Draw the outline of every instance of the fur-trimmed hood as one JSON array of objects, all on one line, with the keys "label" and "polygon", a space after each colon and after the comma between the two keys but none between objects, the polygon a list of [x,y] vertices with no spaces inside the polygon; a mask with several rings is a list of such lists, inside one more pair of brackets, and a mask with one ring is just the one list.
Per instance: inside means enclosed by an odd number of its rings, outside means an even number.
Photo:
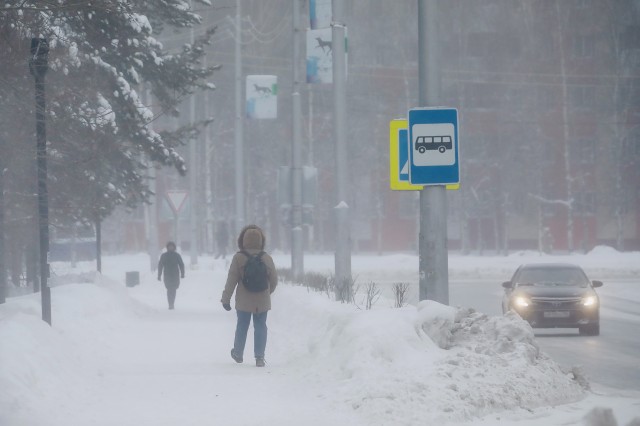
[{"label": "fur-trimmed hood", "polygon": [[239,250],[256,250],[263,251],[265,247],[266,243],[266,238],[261,228],[256,225],[246,225],[241,231],[238,238],[237,242]]},{"label": "fur-trimmed hood", "polygon": [[235,309],[238,311],[256,313],[266,312],[271,309],[271,293],[273,293],[278,283],[277,271],[272,258],[268,253],[263,253],[261,258],[267,268],[269,283],[269,288],[261,292],[251,292],[244,286],[243,281],[244,268],[250,256],[255,255],[260,251],[264,251],[266,239],[262,230],[257,225],[247,225],[240,233],[238,237],[238,248],[246,253],[235,253],[229,268],[227,279],[221,300],[222,304],[229,304],[235,291]]}]

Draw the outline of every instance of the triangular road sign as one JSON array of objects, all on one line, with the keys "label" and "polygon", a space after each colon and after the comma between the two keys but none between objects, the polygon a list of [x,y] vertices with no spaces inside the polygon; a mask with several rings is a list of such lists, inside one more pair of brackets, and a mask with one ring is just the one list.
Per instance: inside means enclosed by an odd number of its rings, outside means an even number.
[{"label": "triangular road sign", "polygon": [[184,205],[185,202],[188,195],[188,192],[184,190],[172,190],[166,192],[166,197],[169,204],[175,214],[178,214]]},{"label": "triangular road sign", "polygon": [[409,171],[408,170],[408,161],[406,161],[403,166],[400,172],[401,175],[408,175]]}]

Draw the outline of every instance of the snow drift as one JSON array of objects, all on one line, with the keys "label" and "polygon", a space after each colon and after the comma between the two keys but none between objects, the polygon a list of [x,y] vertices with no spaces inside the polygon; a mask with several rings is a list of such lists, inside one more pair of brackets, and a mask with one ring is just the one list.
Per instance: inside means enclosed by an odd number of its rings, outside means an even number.
[{"label": "snow drift", "polygon": [[364,414],[372,424],[416,424],[426,421],[465,421],[491,413],[518,408],[528,409],[577,401],[586,394],[572,373],[562,371],[558,365],[538,349],[531,327],[514,313],[500,317],[490,317],[472,310],[449,307],[430,301],[425,301],[414,307],[360,311],[350,306],[337,304],[299,288],[284,288],[273,313],[278,328],[295,320],[297,330],[287,330],[288,337],[299,341],[291,346],[304,348],[291,355],[291,361],[302,374],[314,381],[332,381],[331,394],[322,396],[343,401]]}]

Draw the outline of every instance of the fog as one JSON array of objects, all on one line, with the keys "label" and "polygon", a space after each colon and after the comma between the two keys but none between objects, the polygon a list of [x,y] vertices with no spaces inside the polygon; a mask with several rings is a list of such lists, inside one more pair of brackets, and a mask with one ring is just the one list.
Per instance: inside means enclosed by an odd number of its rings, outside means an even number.
[{"label": "fog", "polygon": [[[441,105],[460,109],[461,190],[448,194],[450,247],[472,251],[525,248],[549,250],[587,250],[599,243],[608,243],[621,249],[638,247],[638,201],[640,149],[638,67],[640,63],[639,2],[628,1],[516,2],[494,1],[452,1],[440,3],[441,64],[442,74]],[[350,200],[354,248],[366,250],[410,250],[415,247],[417,193],[396,193],[389,191],[388,128],[390,119],[406,117],[408,109],[417,106],[417,2],[348,1],[346,8],[348,31],[348,123]],[[279,205],[274,193],[278,166],[290,165],[291,137],[291,1],[251,1],[243,3],[243,74],[275,74],[278,78],[278,120],[244,120],[247,173],[247,217],[250,222],[267,224],[278,248],[288,247],[289,231],[280,225]],[[211,62],[224,66],[214,77],[218,89],[209,95],[209,110],[214,119],[210,132],[215,217],[234,218],[233,152],[234,136],[234,27],[223,17],[234,12],[224,9],[209,15],[219,26],[209,57]],[[329,251],[332,247],[333,208],[336,203],[332,84],[302,84],[304,162],[319,169],[319,188],[308,248]],[[306,15],[302,20],[305,29],[310,25]],[[234,2],[218,3],[233,9]],[[569,222],[573,232],[568,236]]]},{"label": "fog", "polygon": [[[0,205],[7,268],[14,281],[29,280],[37,253],[34,93],[28,66],[30,36],[45,36],[51,40],[50,68],[47,78],[50,218],[53,254],[68,258],[69,244],[76,246],[76,257],[95,255],[95,222],[102,224],[102,248],[106,253],[159,250],[167,240],[175,240],[184,251],[195,243],[201,253],[217,252],[215,233],[224,221],[233,232],[238,228],[235,197],[235,0],[193,3],[202,20],[193,27],[194,50],[182,48],[193,36],[187,28],[171,29],[172,19],[155,10],[148,21],[137,16],[125,29],[94,29],[84,42],[77,26],[31,16],[11,1],[0,15],[0,138],[3,201]],[[640,0],[452,0],[439,2],[440,67],[441,71],[440,105],[459,109],[461,189],[447,191],[449,249],[478,254],[528,249],[548,252],[587,251],[603,243],[621,250],[640,250]],[[353,251],[416,251],[419,211],[418,192],[389,190],[389,122],[418,105],[418,26],[416,1],[351,0],[345,2],[348,45],[347,121],[349,200]],[[277,76],[277,119],[243,118],[245,221],[265,228],[271,249],[289,251],[291,233],[285,194],[278,184],[278,170],[291,164],[292,0],[242,0],[242,112],[245,108],[245,78],[248,74]],[[317,185],[305,187],[305,251],[319,252],[334,250],[334,208],[337,202],[332,84],[305,83],[306,30],[309,26],[308,3],[302,1],[300,63],[304,165],[317,168]],[[128,33],[144,35],[148,24],[155,33],[121,52],[133,51],[131,58],[115,65],[108,47],[127,45]],[[106,25],[98,18],[115,12],[86,4],[78,7],[78,19],[89,27]],[[170,54],[200,61],[185,68],[176,67],[167,55],[162,62],[143,52],[158,48]],[[176,221],[168,194],[180,205],[194,173],[197,193],[189,192]],[[191,241],[191,218],[195,218],[196,241]],[[182,15],[172,23],[189,24],[191,18]],[[113,82],[102,75],[113,66]],[[196,43],[200,37],[210,37],[209,45]],[[188,148],[196,143],[195,163]]]}]

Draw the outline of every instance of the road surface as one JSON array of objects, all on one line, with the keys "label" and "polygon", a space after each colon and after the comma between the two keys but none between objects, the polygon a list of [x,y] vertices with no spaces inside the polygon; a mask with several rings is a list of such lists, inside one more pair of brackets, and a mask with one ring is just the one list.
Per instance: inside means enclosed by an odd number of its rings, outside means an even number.
[{"label": "road surface", "polygon": [[[577,329],[535,329],[537,339],[542,349],[561,365],[568,368],[579,364],[590,381],[607,386],[616,388],[640,390],[640,310],[640,282],[631,280],[605,280],[605,285],[598,291],[601,301],[601,335],[593,337],[579,336]],[[450,284],[450,301],[452,305],[467,306],[491,315],[501,315],[501,300],[503,292],[500,282],[481,280],[452,280]]]},{"label": "road surface", "polygon": [[[590,382],[614,388],[640,390],[640,311],[640,281],[628,279],[608,279],[604,277],[596,277],[604,282],[604,286],[597,290],[601,300],[601,336],[580,336],[577,329],[534,329],[540,348],[566,369],[580,365]],[[502,315],[501,304],[503,290],[500,280],[478,279],[450,279],[450,305],[455,306],[469,307],[489,315]],[[414,277],[408,273],[400,280],[410,283],[408,302],[414,305],[418,300],[418,285]],[[383,291],[385,297],[393,299],[392,282],[383,280],[377,280]],[[365,278],[376,280],[375,276]]]}]

